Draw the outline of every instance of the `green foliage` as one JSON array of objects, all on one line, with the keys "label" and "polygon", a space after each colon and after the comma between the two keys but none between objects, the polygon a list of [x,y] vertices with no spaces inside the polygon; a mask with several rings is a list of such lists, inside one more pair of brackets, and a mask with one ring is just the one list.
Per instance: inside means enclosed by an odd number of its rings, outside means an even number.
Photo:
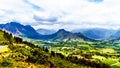
[{"label": "green foliage", "polygon": [[26,56],[30,55],[31,53],[29,52],[31,51],[25,48],[20,48],[16,50],[16,51],[21,53]]},{"label": "green foliage", "polygon": [[12,62],[11,61],[7,59],[3,59],[3,60],[0,64],[2,67],[8,67],[12,66]]},{"label": "green foliage", "polygon": [[18,43],[22,43],[23,40],[21,39],[23,38],[15,37],[14,38],[15,42]]},{"label": "green foliage", "polygon": [[4,38],[9,41],[10,44],[12,44],[12,38],[13,38],[11,33],[8,33],[4,31]]},{"label": "green foliage", "polygon": [[[89,67],[96,68],[108,68],[111,66],[107,65],[109,63],[105,63],[107,62],[107,59],[105,60],[106,62],[102,62],[102,59],[99,59],[97,62],[96,59],[92,58],[93,55],[100,56],[102,56],[106,58],[115,58],[119,59],[117,58],[120,56],[118,55],[120,51],[118,49],[119,45],[117,44],[114,45],[116,46],[108,45],[111,44],[109,41],[102,41],[94,42],[81,40],[57,41],[40,41],[34,42],[34,40],[31,40],[35,43],[37,43],[37,45],[34,45],[34,44],[30,42],[24,41],[20,38],[19,37],[15,37],[13,38],[11,34],[4,32],[5,33],[0,32],[0,44],[4,45],[8,45],[8,46],[10,49],[10,51],[5,53],[1,53],[0,56],[0,58],[4,59],[1,61],[0,62],[0,66],[3,67],[9,67],[14,68],[16,67],[23,68],[21,67],[25,68],[31,66],[30,68],[34,67],[35,68],[41,68],[39,67],[46,68],[91,68]],[[113,46],[116,52],[112,53],[105,53],[105,54],[100,50],[107,48],[113,48]],[[115,64],[111,61],[109,61],[110,64]],[[116,63],[120,60],[117,60],[115,63]],[[44,44],[45,46],[46,47],[42,47]],[[41,47],[42,48],[38,47],[39,46],[41,46]],[[7,42],[8,41],[10,42]],[[55,47],[52,47],[53,46]]]},{"label": "green foliage", "polygon": [[55,52],[53,51],[51,51],[51,56],[55,56]]},{"label": "green foliage", "polygon": [[101,61],[103,62],[110,65],[117,63],[117,60],[111,59],[106,59]]},{"label": "green foliage", "polygon": [[15,50],[20,47],[18,46],[17,46],[9,44],[8,48],[9,47],[11,50]]},{"label": "green foliage", "polygon": [[120,68],[120,63],[115,63],[117,64],[113,64],[112,67],[113,68]]},{"label": "green foliage", "polygon": [[0,43],[0,45],[8,45],[8,43],[7,42],[4,42]]},{"label": "green foliage", "polygon": [[88,59],[92,59],[92,54],[82,54],[82,56]]}]

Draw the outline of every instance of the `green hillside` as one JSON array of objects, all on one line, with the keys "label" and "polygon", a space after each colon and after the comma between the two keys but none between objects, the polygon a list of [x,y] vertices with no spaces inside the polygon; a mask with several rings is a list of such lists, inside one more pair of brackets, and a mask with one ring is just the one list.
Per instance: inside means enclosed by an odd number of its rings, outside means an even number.
[{"label": "green hillside", "polygon": [[7,42],[7,41],[4,37],[4,32],[0,30],[0,44],[4,43],[2,42]]},{"label": "green hillside", "polygon": [[74,62],[73,62],[63,55],[58,53],[50,52],[49,52],[47,48],[39,48],[33,44],[26,41],[22,41],[22,39],[18,37],[14,37],[10,34],[3,31],[0,31],[0,68],[84,68],[89,67],[89,68],[91,67],[83,64],[82,64]]}]

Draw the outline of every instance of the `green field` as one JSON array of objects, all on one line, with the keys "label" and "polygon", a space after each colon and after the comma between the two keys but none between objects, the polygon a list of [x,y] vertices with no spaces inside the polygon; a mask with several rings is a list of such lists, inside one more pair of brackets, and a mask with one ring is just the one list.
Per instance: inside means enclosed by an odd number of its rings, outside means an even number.
[{"label": "green field", "polygon": [[[52,45],[57,45],[55,46],[50,46],[49,50],[52,51],[56,52],[57,53],[61,53],[66,56],[72,55],[78,57],[78,58],[82,58],[82,57],[86,59],[90,59],[91,61],[100,62],[107,64],[113,68],[117,67],[120,68],[119,64],[120,58],[120,50],[117,48],[120,46],[120,42],[116,41],[115,40],[112,44],[110,41],[100,41],[96,42],[86,41],[81,40],[83,41],[80,40],[79,42],[79,40],[75,41],[76,40],[72,41],[74,40],[70,41],[66,41],[68,42],[64,41],[60,42],[58,40],[57,44],[53,44],[55,43],[51,41],[52,43]],[[60,43],[62,43],[62,44],[60,47]]]}]

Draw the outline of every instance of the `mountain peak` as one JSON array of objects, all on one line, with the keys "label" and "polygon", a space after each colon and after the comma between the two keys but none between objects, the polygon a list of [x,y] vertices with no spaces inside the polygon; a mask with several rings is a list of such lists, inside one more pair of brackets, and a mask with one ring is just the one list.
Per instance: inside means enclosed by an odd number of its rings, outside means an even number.
[{"label": "mountain peak", "polygon": [[10,22],[7,24],[20,24],[17,22]]},{"label": "mountain peak", "polygon": [[66,30],[64,29],[59,29],[58,32],[66,32]]},{"label": "mountain peak", "polygon": [[9,23],[3,25],[7,25],[8,27],[8,25],[12,27],[23,27],[25,25],[22,25],[18,22],[7,22]]},{"label": "mountain peak", "polygon": [[14,22],[9,22],[12,23],[19,23],[17,22],[16,22],[12,21]]},{"label": "mountain peak", "polygon": [[33,28],[29,25],[23,25],[18,22],[10,22],[8,23],[3,25],[2,28],[0,28],[1,29],[3,29],[16,35],[18,35],[24,37],[33,38],[38,39],[40,35],[40,34],[37,33],[34,28]]}]

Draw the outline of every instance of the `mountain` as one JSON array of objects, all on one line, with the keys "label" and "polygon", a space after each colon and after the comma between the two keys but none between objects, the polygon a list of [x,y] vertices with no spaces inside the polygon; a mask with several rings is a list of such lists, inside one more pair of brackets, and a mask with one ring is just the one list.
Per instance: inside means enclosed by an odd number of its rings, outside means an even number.
[{"label": "mountain", "polygon": [[56,33],[50,35],[46,35],[42,36],[42,38],[40,39],[47,40],[58,40],[71,39],[78,39],[89,40],[93,40],[91,39],[86,37],[82,34],[80,32],[78,33],[74,33],[67,31],[63,29],[58,30]]},{"label": "mountain", "polygon": [[117,30],[114,34],[109,37],[110,40],[120,39],[120,30]]},{"label": "mountain", "polygon": [[45,35],[49,35],[55,33],[57,31],[53,30],[43,29],[37,29],[36,31],[40,34]]},{"label": "mountain", "polygon": [[[116,30],[111,30],[100,28],[94,28],[90,29],[81,29],[80,32],[84,34],[86,37],[97,40],[101,40],[110,39],[108,38],[116,32]],[[76,31],[78,31],[77,29]]]},{"label": "mountain", "polygon": [[58,30],[56,33],[50,35],[46,35],[48,36],[48,39],[57,40],[61,40],[73,38],[76,39],[77,37],[77,36],[70,32],[63,29]]},{"label": "mountain", "polygon": [[3,29],[1,28],[5,25],[4,24],[0,24],[0,29]]},{"label": "mountain", "polygon": [[39,38],[39,36],[40,34],[35,31],[31,26],[27,25],[25,26],[20,24],[16,22],[9,22],[11,23],[3,24],[2,25],[1,29],[5,30],[14,34],[17,35],[30,38],[35,38],[35,39]]},{"label": "mountain", "polygon": [[[6,24],[1,24],[1,26],[0,26],[2,30],[5,30],[14,34],[17,35],[24,37],[32,38],[32,39],[47,40],[57,40],[72,39],[78,39],[89,40],[93,40],[85,36],[81,33],[80,32],[78,33],[74,33],[67,31],[63,29],[61,29],[54,33],[49,35],[44,35],[40,34],[33,28],[29,25],[23,25],[19,23],[15,22],[11,22]],[[43,32],[45,32],[44,30]]]}]

